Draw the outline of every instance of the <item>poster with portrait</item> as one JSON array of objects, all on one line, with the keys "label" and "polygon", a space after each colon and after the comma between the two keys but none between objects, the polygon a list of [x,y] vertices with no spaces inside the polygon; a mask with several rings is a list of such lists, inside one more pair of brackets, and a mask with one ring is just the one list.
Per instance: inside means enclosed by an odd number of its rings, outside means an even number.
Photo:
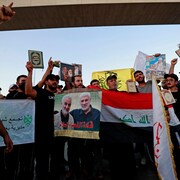
[{"label": "poster with portrait", "polygon": [[72,81],[72,77],[76,75],[82,75],[82,65],[80,64],[68,64],[61,62],[60,65],[60,72],[59,77],[60,75],[60,80],[64,81],[66,76],[67,78],[68,76],[68,81],[70,82]]},{"label": "poster with portrait", "polygon": [[74,76],[78,75],[82,75],[82,65],[80,64],[73,64],[74,68]]},{"label": "poster with portrait", "polygon": [[65,81],[65,78],[68,77],[68,81],[71,82],[72,80],[73,75],[74,77],[74,66],[71,64],[69,64],[63,63],[61,61],[60,66],[60,71],[59,72],[60,80]]},{"label": "poster with portrait", "polygon": [[102,91],[93,91],[85,88],[83,91],[79,92],[75,92],[69,93],[59,94],[55,96],[54,120],[54,127],[55,131],[54,132],[55,136],[64,136],[80,138],[97,139],[99,139],[100,114],[101,108]]},{"label": "poster with portrait", "polygon": [[43,56],[43,52],[42,51],[32,50],[28,50],[28,53],[29,61],[31,61],[33,65],[33,69],[34,68],[44,69]]},{"label": "poster with portrait", "polygon": [[165,72],[166,74],[166,59],[165,54],[161,54],[158,56],[148,56],[147,54],[146,59],[146,80],[150,80],[152,79],[152,75],[155,75],[156,77],[156,79],[162,80],[164,77]]}]

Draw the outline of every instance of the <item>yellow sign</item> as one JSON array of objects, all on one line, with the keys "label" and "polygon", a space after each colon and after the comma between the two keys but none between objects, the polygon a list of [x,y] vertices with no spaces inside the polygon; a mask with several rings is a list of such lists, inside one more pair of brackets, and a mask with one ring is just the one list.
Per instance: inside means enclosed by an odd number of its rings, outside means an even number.
[{"label": "yellow sign", "polygon": [[133,79],[134,81],[134,74],[135,70],[132,68],[128,68],[124,69],[109,70],[94,72],[92,74],[92,79],[96,79],[99,80],[101,88],[108,89],[108,87],[106,83],[106,81],[107,77],[111,75],[115,75],[117,76],[118,88],[119,91],[127,91],[127,87],[126,82],[128,79]]}]

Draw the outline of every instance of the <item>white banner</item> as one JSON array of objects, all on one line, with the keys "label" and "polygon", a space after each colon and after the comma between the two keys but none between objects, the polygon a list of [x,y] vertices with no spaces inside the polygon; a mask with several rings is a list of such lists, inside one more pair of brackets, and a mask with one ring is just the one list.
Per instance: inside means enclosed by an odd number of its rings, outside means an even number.
[{"label": "white banner", "polygon": [[[35,102],[32,100],[0,100],[0,119],[7,130],[12,140],[14,145],[19,144],[31,143],[34,142],[34,130],[35,124],[34,126],[35,120]],[[0,135],[0,146],[4,146],[3,138]]]},{"label": "white banner", "polygon": [[173,180],[177,179],[175,169],[175,165],[172,153],[173,149],[173,146],[170,137],[170,133],[168,123],[165,116],[165,111],[163,102],[161,96],[160,91],[155,79],[153,79],[153,89],[152,87],[153,93],[153,120],[154,126],[153,124],[154,144],[154,152],[155,162],[160,178],[164,180]]}]

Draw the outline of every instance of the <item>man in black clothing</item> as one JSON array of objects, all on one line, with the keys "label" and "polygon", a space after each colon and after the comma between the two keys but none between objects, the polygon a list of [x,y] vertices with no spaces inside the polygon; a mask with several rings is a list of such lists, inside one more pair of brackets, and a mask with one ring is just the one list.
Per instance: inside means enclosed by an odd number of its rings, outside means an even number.
[{"label": "man in black clothing", "polygon": [[53,61],[50,59],[48,63],[48,67],[45,74],[42,79],[41,83],[45,85],[45,88],[42,88],[39,83],[33,89],[32,85],[32,81],[33,67],[32,63],[28,61],[26,65],[26,67],[28,71],[28,76],[27,78],[25,91],[27,95],[35,99],[36,104],[35,121],[35,155],[36,165],[35,169],[36,173],[36,180],[42,180],[50,178],[48,172],[49,174],[49,160],[51,153],[54,137],[54,94],[56,91],[58,84],[59,80],[59,76],[53,75],[55,74],[49,74],[52,72],[53,68]]},{"label": "man in black clothing", "polygon": [[8,93],[9,92],[6,97],[6,99],[12,99],[14,94],[16,93],[18,88],[17,84],[11,84],[9,87]]}]

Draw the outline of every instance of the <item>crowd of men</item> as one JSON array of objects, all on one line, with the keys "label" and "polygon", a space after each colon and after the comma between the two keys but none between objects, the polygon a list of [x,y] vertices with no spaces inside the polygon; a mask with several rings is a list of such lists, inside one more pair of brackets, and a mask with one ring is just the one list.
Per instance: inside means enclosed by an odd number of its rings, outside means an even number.
[{"label": "crowd of men", "polygon": [[[62,179],[67,180],[83,180],[104,179],[105,172],[104,171],[103,160],[106,159],[108,163],[108,168],[110,172],[110,179],[115,180],[124,178],[127,179],[137,179],[136,172],[136,163],[134,155],[135,148],[133,142],[126,136],[127,126],[122,123],[109,123],[109,126],[114,130],[113,134],[107,133],[106,125],[100,121],[100,111],[91,105],[91,97],[89,92],[84,92],[79,96],[81,108],[70,111],[72,100],[71,96],[65,95],[62,100],[62,109],[58,112],[54,113],[54,103],[56,93],[62,93],[63,91],[76,89],[76,91],[86,87],[83,84],[83,80],[81,75],[76,75],[72,77],[72,82],[68,82],[68,77],[64,77],[65,81],[65,86],[62,91],[62,87],[58,86],[59,82],[59,76],[52,73],[54,66],[51,57],[48,62],[48,66],[46,71],[39,83],[34,88],[32,85],[33,67],[32,63],[28,61],[26,65],[27,75],[21,75],[17,77],[16,83],[11,86],[5,99],[31,99],[35,100],[36,107],[35,112],[35,142],[28,144],[14,145],[6,129],[0,120],[0,135],[3,137],[6,147],[0,147],[0,159],[3,159],[0,163],[0,178],[3,180],[42,180],[49,179],[58,180]],[[86,122],[92,121],[94,130],[99,130],[100,139],[73,138],[65,137],[54,137],[54,129],[73,129],[72,124],[77,122],[82,119]],[[180,120],[180,113],[179,109],[180,99],[180,91],[178,86],[178,76],[174,73],[174,68],[178,60],[174,58],[171,62],[171,67],[169,73],[164,75],[164,85],[160,88],[170,90],[173,96],[176,101],[173,105],[176,116]],[[179,126],[173,127],[170,126],[170,133],[172,142],[174,146],[173,152],[176,168],[177,176],[180,180],[180,143],[178,140],[180,132]],[[134,74],[135,81],[138,83],[137,88],[137,93],[152,93],[152,85],[151,81],[145,82],[145,76],[141,70],[136,70]],[[0,7],[0,22],[4,22],[9,20],[16,14],[12,9],[13,2],[8,6],[4,6]],[[118,93],[117,84],[117,75],[111,75],[106,78],[106,83],[110,91]],[[143,159],[146,152],[144,152],[144,143],[147,143],[152,158],[153,156],[152,132],[150,141],[136,144],[136,148],[141,149]],[[95,79],[90,82],[89,89],[92,88],[97,90],[101,90],[98,80]],[[67,153],[65,158],[65,147],[68,147]]]}]

